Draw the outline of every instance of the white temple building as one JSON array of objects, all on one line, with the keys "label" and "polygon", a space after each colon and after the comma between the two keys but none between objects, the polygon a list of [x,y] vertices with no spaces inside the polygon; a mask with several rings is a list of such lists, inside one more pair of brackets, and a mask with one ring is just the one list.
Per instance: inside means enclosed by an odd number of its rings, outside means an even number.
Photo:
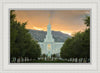
[{"label": "white temple building", "polygon": [[45,37],[44,42],[38,42],[41,48],[41,50],[42,54],[46,54],[47,56],[51,58],[52,53],[53,54],[57,54],[56,55],[60,56],[60,50],[64,43],[65,42],[55,42],[55,41],[52,35],[51,30],[52,32],[51,28],[51,24],[49,23],[47,27],[47,31],[46,38]]}]

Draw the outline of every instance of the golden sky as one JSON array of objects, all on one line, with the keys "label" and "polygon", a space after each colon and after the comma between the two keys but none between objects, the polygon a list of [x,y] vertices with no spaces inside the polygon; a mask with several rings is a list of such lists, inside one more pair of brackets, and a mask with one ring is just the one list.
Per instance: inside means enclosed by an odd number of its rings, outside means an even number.
[{"label": "golden sky", "polygon": [[49,17],[50,19],[50,23],[52,27],[52,30],[56,31],[60,31],[64,33],[67,33],[71,35],[75,33],[80,31],[84,31],[86,29],[86,25],[85,25],[83,20],[85,16],[90,14],[90,11],[88,10],[15,10],[16,18],[16,20],[22,23],[23,22],[27,22],[26,29],[42,30],[45,31],[47,30],[47,26],[49,22]]}]

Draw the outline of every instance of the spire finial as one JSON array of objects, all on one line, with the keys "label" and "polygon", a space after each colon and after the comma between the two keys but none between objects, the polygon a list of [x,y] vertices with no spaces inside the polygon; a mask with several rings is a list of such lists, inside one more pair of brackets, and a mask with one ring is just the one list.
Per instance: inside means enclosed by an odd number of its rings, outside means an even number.
[{"label": "spire finial", "polygon": [[49,23],[50,25],[51,15],[51,14],[49,14]]}]

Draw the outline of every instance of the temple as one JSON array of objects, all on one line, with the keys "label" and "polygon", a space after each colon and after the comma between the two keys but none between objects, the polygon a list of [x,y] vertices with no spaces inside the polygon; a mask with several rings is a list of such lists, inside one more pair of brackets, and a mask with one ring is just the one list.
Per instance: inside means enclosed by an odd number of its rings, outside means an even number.
[{"label": "temple", "polygon": [[51,26],[50,21],[47,27],[47,31],[46,38],[45,37],[44,42],[39,42],[40,46],[42,50],[42,54],[46,54],[50,59],[52,55],[55,54],[56,54],[56,56],[60,57],[60,50],[64,43],[65,42],[55,42],[53,37],[52,34]]}]

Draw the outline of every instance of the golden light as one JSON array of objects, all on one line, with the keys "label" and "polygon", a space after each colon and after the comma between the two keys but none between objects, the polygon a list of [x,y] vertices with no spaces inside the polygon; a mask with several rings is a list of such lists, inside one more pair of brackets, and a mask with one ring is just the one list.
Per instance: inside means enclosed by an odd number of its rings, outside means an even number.
[{"label": "golden light", "polygon": [[49,24],[51,20],[51,22],[53,31],[60,31],[65,34],[70,34],[68,35],[74,36],[72,35],[76,32],[83,31],[87,28],[84,24],[82,19],[81,21],[83,15],[90,14],[90,10],[15,10],[16,18],[17,21],[22,23],[27,22],[27,25],[25,27],[26,29],[41,30],[39,31],[43,30],[41,31],[47,31],[47,27],[46,29],[48,22]]},{"label": "golden light", "polygon": [[42,28],[34,27],[33,28],[33,29],[38,30],[44,30]]},{"label": "golden light", "polygon": [[48,47],[51,47],[50,43],[49,45],[48,43]]},{"label": "golden light", "polygon": [[49,44],[47,45],[49,50],[51,49],[51,45]]},{"label": "golden light", "polygon": [[72,34],[64,31],[61,31],[62,33],[71,35]]}]

